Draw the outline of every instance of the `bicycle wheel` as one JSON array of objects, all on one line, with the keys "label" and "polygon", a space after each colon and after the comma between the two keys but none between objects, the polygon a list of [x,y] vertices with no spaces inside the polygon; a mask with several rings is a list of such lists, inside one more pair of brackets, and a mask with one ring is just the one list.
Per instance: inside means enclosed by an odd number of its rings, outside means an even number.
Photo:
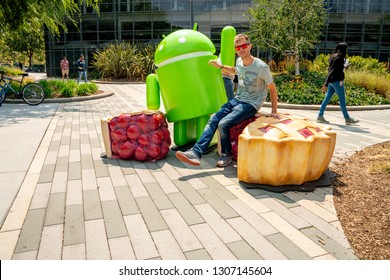
[{"label": "bicycle wheel", "polygon": [[6,97],[6,93],[3,86],[1,84],[0,87],[0,105],[5,101]]},{"label": "bicycle wheel", "polygon": [[24,101],[28,104],[33,106],[42,103],[45,97],[45,94],[43,88],[38,84],[34,83],[30,83],[23,88],[22,97]]}]

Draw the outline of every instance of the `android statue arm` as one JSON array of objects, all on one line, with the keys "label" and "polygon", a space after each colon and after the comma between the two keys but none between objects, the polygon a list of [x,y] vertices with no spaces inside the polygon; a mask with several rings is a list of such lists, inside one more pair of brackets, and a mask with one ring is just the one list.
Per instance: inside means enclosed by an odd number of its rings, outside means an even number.
[{"label": "android statue arm", "polygon": [[[202,113],[203,103],[205,95],[201,98],[197,100],[187,98],[184,104],[176,100],[182,96],[174,95],[167,87],[167,83],[171,84],[174,83],[183,87],[188,93],[187,89],[192,87],[192,85],[196,88],[201,87],[203,92],[211,92],[212,94],[206,96],[212,98],[210,102],[216,103],[216,96],[213,96],[216,86],[210,83],[211,79],[200,71],[194,73],[188,70],[190,63],[188,63],[184,66],[176,67],[181,62],[177,62],[174,69],[170,68],[169,75],[175,77],[175,81],[166,75],[168,66],[159,67],[156,73],[148,75],[146,82],[146,98],[148,110],[159,110],[160,106],[160,96],[163,99],[168,119],[172,121],[174,126],[173,131],[173,139],[175,144],[180,147],[199,139],[210,116],[210,110],[207,114]],[[221,60],[226,65],[234,65],[235,56],[234,43],[235,29],[232,27],[225,27],[222,32],[221,43]],[[178,111],[182,112],[185,110],[192,110],[200,113],[193,114],[195,117],[189,119],[178,117]],[[191,77],[186,79],[182,77],[196,74],[201,80]],[[207,73],[210,71],[205,69],[210,66],[206,64],[209,60],[203,62],[206,68],[204,68]],[[222,104],[226,102],[219,98],[217,103]],[[229,50],[228,55],[224,54],[224,50]],[[192,84],[192,81],[196,81],[196,85]],[[194,90],[197,95],[199,90]],[[169,101],[169,106],[165,103]],[[175,102],[175,107],[171,105]],[[212,71],[217,75],[217,72]],[[209,104],[209,101],[204,104]],[[197,63],[195,65],[202,65]],[[221,84],[223,88],[222,79]]]}]

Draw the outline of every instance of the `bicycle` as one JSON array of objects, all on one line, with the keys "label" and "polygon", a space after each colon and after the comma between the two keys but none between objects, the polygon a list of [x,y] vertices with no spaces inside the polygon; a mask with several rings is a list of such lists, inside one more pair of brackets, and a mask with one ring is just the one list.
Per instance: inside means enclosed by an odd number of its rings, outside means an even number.
[{"label": "bicycle", "polygon": [[[22,98],[24,102],[29,105],[34,106],[39,104],[43,102],[45,95],[43,88],[39,84],[35,83],[29,83],[23,86],[23,80],[29,73],[25,73],[19,74],[23,77],[19,82],[19,80],[4,76],[6,72],[0,71],[1,76],[0,79],[0,106],[5,100],[7,95],[13,93],[16,98]],[[12,84],[12,81],[19,83],[19,87],[17,91]]]}]

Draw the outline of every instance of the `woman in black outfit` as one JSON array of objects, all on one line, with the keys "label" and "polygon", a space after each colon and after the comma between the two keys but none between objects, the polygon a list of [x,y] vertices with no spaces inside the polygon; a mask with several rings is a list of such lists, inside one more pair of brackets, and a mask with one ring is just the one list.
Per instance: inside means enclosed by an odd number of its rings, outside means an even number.
[{"label": "woman in black outfit", "polygon": [[346,43],[338,43],[336,47],[329,59],[329,65],[328,74],[326,78],[324,86],[322,87],[322,91],[327,93],[323,101],[320,108],[317,119],[317,122],[324,123],[330,123],[323,117],[326,107],[334,94],[335,92],[339,99],[340,108],[341,108],[346,124],[352,124],[360,121],[349,116],[346,106],[345,90],[344,83],[344,70],[347,66],[347,62],[345,58],[347,53],[347,47],[348,47]]}]

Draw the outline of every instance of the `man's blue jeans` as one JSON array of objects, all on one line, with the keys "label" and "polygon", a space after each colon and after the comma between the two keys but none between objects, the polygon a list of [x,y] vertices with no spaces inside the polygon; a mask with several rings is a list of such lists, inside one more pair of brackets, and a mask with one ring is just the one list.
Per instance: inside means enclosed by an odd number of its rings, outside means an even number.
[{"label": "man's blue jeans", "polygon": [[227,155],[231,155],[230,128],[236,125],[242,121],[247,119],[255,115],[257,111],[255,107],[247,103],[241,102],[234,98],[233,99],[224,104],[219,111],[214,114],[209,120],[200,138],[193,148],[193,151],[200,157],[204,154],[208,147],[217,129],[218,129],[220,135],[221,145],[221,153]]},{"label": "man's blue jeans", "polygon": [[341,86],[339,81],[335,82],[328,85],[328,90],[327,90],[325,98],[322,103],[320,107],[319,113],[318,115],[323,117],[326,107],[333,96],[335,92],[336,93],[338,97],[341,110],[345,119],[350,119],[346,106],[345,90],[344,83],[343,81]]},{"label": "man's blue jeans", "polygon": [[84,80],[87,84],[87,72],[85,71],[79,71],[79,75],[78,82],[79,83],[81,79],[83,74],[84,74]]}]

